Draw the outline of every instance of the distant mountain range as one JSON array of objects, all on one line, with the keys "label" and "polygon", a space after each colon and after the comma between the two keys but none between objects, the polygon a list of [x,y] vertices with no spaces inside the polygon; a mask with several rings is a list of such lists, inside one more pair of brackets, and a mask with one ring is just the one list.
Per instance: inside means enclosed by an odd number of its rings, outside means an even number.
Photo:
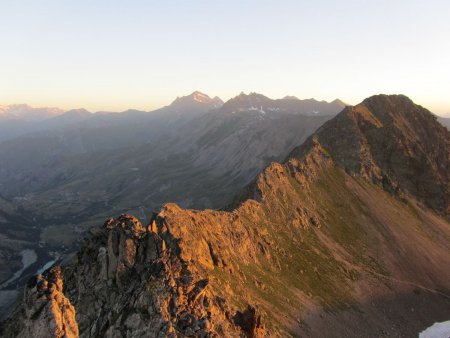
[{"label": "distant mountain range", "polygon": [[64,114],[64,110],[54,107],[34,108],[28,105],[24,104],[14,104],[16,105],[0,106],[0,121],[14,120],[31,121],[40,121],[54,117]]},{"label": "distant mountain range", "polygon": [[[200,115],[207,111],[220,108],[224,103],[219,97],[211,98],[207,95],[195,90],[191,95],[179,97],[167,107],[148,112],[130,109],[120,113],[103,111],[93,113],[83,108],[66,111],[60,108],[50,107],[35,108],[25,104],[0,106],[0,142],[5,140],[32,133],[62,128],[89,120],[93,125],[104,123],[121,123],[139,116],[151,114],[157,116],[168,112],[172,119],[180,119],[182,114],[187,120]],[[324,116],[336,114],[336,109],[343,109],[346,104],[338,99],[330,102],[307,99],[300,100],[294,96],[287,96],[282,99],[270,99],[260,94],[252,93],[248,95],[242,93],[236,97],[227,101],[225,109],[231,112],[235,110],[272,111],[280,111],[286,113],[292,113],[316,116]],[[450,117],[437,117],[440,123],[450,128]]]},{"label": "distant mountain range", "polygon": [[[164,123],[181,122],[197,117],[211,110],[219,108],[225,103],[218,97],[212,98],[205,94],[195,91],[190,95],[176,98],[169,106],[149,112],[134,110],[127,110],[121,113],[105,112],[92,113],[84,109],[75,109],[67,111],[57,108],[34,108],[24,104],[4,106],[0,106],[0,141],[14,138],[23,135],[66,127],[89,120],[89,124],[94,127],[106,124],[115,125],[125,123],[131,123],[148,122],[152,120],[164,121]],[[263,105],[269,109],[278,109],[284,112],[295,112],[293,113],[328,115],[336,113],[336,108],[342,108],[346,105],[339,99],[329,103],[312,99],[306,100],[300,100],[294,97],[288,97],[278,100],[272,100],[262,95],[254,94],[248,95],[243,94],[227,102],[230,108],[237,104],[239,109],[257,109],[249,105],[253,99],[255,104],[260,100],[264,101]],[[243,100],[244,97],[248,97],[248,103],[243,102],[239,105],[239,100]],[[269,107],[273,102],[273,108]]]},{"label": "distant mountain range", "polygon": [[[107,195],[111,215],[120,201],[135,201],[139,194],[142,206],[152,197],[171,191],[176,196],[194,182],[199,195],[222,195],[227,183],[259,166],[272,161],[259,158],[264,152],[277,151],[283,159],[269,164],[225,207],[218,210],[193,210],[171,203],[165,204],[144,224],[130,214],[108,219],[103,226],[94,227],[76,256],[30,280],[19,308],[3,326],[1,334],[6,337],[25,336],[46,336],[43,332],[61,336],[196,337],[365,337],[380,336],[413,337],[433,323],[450,318],[450,280],[447,275],[450,264],[450,134],[429,111],[402,95],[379,95],[368,98],[356,106],[347,106],[332,118],[306,114],[291,108],[291,98],[275,102],[257,94],[241,96],[180,126],[176,135],[169,133],[163,141],[127,149],[116,159],[110,156],[119,149],[101,158],[97,152],[84,158],[76,170],[49,179],[54,185],[35,185],[37,193],[29,198],[42,209],[46,203],[59,209],[58,200],[38,200],[60,186],[82,196],[71,203],[73,213],[83,199],[90,199],[92,205]],[[300,126],[315,126],[315,119],[327,120],[311,135]],[[307,139],[297,146],[290,147],[295,131]],[[84,182],[96,196],[85,196],[77,182]],[[111,171],[103,186],[94,172]],[[183,152],[163,155],[185,145]],[[215,184],[209,170],[219,171]],[[141,186],[147,186],[147,196],[141,193]],[[49,171],[59,163],[55,162],[47,165]],[[150,154],[158,153],[154,163]],[[82,163],[89,169],[85,175]],[[173,191],[170,182],[179,188]],[[75,217],[74,224],[83,222]]]}]

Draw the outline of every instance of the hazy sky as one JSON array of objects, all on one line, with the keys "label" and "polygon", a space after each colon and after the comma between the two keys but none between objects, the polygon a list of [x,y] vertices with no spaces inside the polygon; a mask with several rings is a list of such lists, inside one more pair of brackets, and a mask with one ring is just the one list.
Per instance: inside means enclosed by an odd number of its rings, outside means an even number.
[{"label": "hazy sky", "polygon": [[274,0],[204,1],[63,0],[48,1],[0,0],[0,104],[27,103],[36,106],[83,107],[93,110],[120,110],[131,108],[149,110],[167,104],[179,95],[185,95],[197,90],[226,99],[243,92],[256,91],[276,99],[288,95],[329,100],[340,98],[349,103],[357,103],[368,96],[380,93],[404,93],[418,103],[439,114],[450,114],[450,1],[387,0],[293,1]]}]

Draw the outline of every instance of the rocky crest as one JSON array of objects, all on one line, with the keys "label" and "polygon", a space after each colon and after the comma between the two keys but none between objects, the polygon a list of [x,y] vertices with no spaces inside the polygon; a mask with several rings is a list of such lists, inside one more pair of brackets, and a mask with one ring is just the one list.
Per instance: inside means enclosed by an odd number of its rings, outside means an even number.
[{"label": "rocky crest", "polygon": [[402,95],[377,95],[367,99],[357,106],[347,108],[334,119],[326,123],[302,146],[294,150],[290,157],[302,158],[303,154],[309,151],[312,143],[320,143],[331,155],[336,164],[351,174],[361,176],[384,187],[395,194],[401,190],[414,196],[438,212],[450,217],[450,134],[446,128],[442,126],[430,112],[424,108],[415,104],[408,98]]},{"label": "rocky crest", "polygon": [[[273,163],[244,191],[228,211],[183,209],[174,204],[166,204],[145,228],[134,217],[127,215],[108,220],[102,228],[93,230],[85,246],[71,262],[61,268],[64,297],[75,309],[80,336],[133,337],[187,337],[368,336],[413,336],[436,321],[443,321],[450,316],[450,285],[447,268],[450,264],[450,223],[417,201],[425,202],[438,212],[444,213],[448,180],[448,135],[435,126],[431,114],[400,96],[376,96],[347,109],[325,125],[301,147],[297,148],[283,164]],[[26,322],[26,309],[39,299],[28,288],[24,303],[2,329],[5,336],[15,336],[23,329],[22,322]]]}]

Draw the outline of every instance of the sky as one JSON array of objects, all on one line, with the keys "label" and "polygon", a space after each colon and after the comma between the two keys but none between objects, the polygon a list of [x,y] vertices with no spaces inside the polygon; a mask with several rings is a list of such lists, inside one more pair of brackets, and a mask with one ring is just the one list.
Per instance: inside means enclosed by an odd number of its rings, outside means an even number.
[{"label": "sky", "polygon": [[196,90],[227,100],[243,92],[258,92],[273,98],[294,95],[301,99],[312,98],[329,101],[338,98],[350,104],[355,104],[374,94],[404,94],[437,114],[450,116],[450,1],[388,0],[342,0],[338,1],[264,0],[191,1],[187,0],[144,1],[132,0],[56,0],[52,1],[0,0],[0,104],[27,103],[33,106],[56,106],[67,109],[83,107],[92,111],[136,109],[151,110],[169,104],[175,97],[189,94]]}]

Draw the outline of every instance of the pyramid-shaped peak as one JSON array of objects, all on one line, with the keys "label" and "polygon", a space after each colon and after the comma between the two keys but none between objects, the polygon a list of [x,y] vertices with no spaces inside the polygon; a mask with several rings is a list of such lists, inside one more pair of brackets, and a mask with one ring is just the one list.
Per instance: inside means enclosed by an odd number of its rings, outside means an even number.
[{"label": "pyramid-shaped peak", "polygon": [[190,97],[194,100],[198,102],[211,102],[213,99],[206,94],[203,93],[199,91],[195,91],[188,97]]},{"label": "pyramid-shaped peak", "polygon": [[208,95],[199,91],[195,91],[189,95],[185,96],[179,97],[171,104],[174,105],[195,104],[208,104],[219,105],[223,104],[223,102],[220,98],[216,96],[217,97],[212,98]]},{"label": "pyramid-shaped peak", "polygon": [[331,101],[331,104],[334,104],[342,107],[343,108],[347,106],[347,104],[345,102],[338,98],[334,99],[336,100]]}]

